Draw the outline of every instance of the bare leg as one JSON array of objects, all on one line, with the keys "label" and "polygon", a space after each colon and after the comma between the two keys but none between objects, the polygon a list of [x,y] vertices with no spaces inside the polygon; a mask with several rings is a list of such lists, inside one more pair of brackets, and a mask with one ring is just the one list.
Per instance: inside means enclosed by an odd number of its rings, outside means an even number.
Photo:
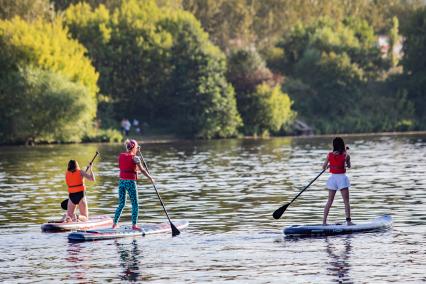
[{"label": "bare leg", "polygon": [[[340,189],[342,197],[344,202],[345,210],[345,214],[347,219],[349,218],[350,220],[351,216],[350,209],[349,196],[349,192],[348,188]],[[352,225],[353,223],[351,221],[347,221],[348,225]]]},{"label": "bare leg", "polygon": [[334,199],[336,192],[335,190],[329,190],[328,200],[325,206],[324,210],[323,225],[326,225],[327,223],[327,219],[329,212],[330,209],[334,200]]},{"label": "bare leg", "polygon": [[72,221],[76,221],[75,211],[76,207],[76,205],[69,200],[68,199],[67,211],[67,215],[66,220],[67,222]]},{"label": "bare leg", "polygon": [[79,220],[83,222],[87,221],[89,218],[88,206],[86,197],[83,197],[80,202],[79,205],[79,209],[80,213]]}]

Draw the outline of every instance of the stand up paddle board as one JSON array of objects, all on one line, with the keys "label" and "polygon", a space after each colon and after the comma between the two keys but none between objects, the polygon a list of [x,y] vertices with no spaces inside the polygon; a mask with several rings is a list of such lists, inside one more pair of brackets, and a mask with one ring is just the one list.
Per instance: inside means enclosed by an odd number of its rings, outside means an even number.
[{"label": "stand up paddle board", "polygon": [[69,231],[86,230],[104,227],[112,226],[113,221],[112,218],[106,215],[100,215],[98,216],[90,216],[89,220],[85,222],[62,222],[59,220],[53,220],[48,222],[41,225],[41,230],[44,232],[54,232]]},{"label": "stand up paddle board", "polygon": [[353,225],[342,224],[328,225],[295,225],[288,227],[284,228],[283,232],[287,236],[314,236],[329,235],[348,234],[362,232],[368,232],[375,231],[384,230],[392,226],[392,217],[389,215],[385,215],[372,220],[367,222]]},{"label": "stand up paddle board", "polygon": [[[165,223],[155,224],[142,224],[141,227],[143,231],[134,230],[129,226],[122,226],[118,228],[114,229],[111,228],[107,229],[102,229],[81,231],[73,232],[68,235],[68,239],[71,241],[90,241],[112,239],[147,235],[165,233],[170,233],[171,231],[170,223],[166,222]],[[179,220],[172,223],[180,230],[185,229],[190,223],[186,220]]]}]

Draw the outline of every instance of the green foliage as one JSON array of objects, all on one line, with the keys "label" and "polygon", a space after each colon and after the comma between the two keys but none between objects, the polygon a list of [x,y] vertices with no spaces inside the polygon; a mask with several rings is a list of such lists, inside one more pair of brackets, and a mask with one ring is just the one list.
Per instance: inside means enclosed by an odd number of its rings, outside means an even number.
[{"label": "green foliage", "polygon": [[426,129],[426,59],[423,55],[426,49],[426,9],[425,7],[414,12],[406,26],[403,28],[402,33],[405,38],[403,49],[404,56],[402,62],[404,73],[402,82],[404,89],[408,90],[408,97],[414,104],[417,123],[416,129]]},{"label": "green foliage", "polygon": [[[360,0],[331,0],[323,1],[301,0],[264,0],[260,1],[246,0],[217,0],[213,1],[199,0],[181,0],[181,4],[184,9],[194,14],[200,21],[206,31],[210,34],[212,41],[220,46],[225,51],[239,46],[239,48],[253,44],[260,50],[264,51],[274,47],[277,41],[286,33],[291,31],[297,23],[309,26],[316,22],[320,16],[330,17],[339,22],[351,17],[366,20],[376,32],[385,32],[392,26],[392,17],[396,16],[403,22],[410,11],[424,4],[421,0],[390,0],[382,1]],[[174,3],[179,0],[168,0]]]},{"label": "green foliage", "polygon": [[5,76],[1,76],[0,81],[2,101],[0,120],[0,142],[11,142],[40,141],[47,142],[58,141],[75,142],[79,141],[85,129],[89,127],[92,120],[95,104],[94,98],[90,96],[89,90],[81,84],[71,82],[63,77],[52,72],[39,69],[27,68],[15,72],[9,73]]},{"label": "green foliage", "polygon": [[82,84],[88,88],[90,92],[90,96],[95,97],[96,93],[98,89],[96,84],[98,76],[89,59],[85,55],[85,48],[78,42],[69,38],[67,32],[62,26],[59,20],[49,23],[39,20],[29,23],[19,18],[15,18],[9,21],[0,21],[0,47],[3,53],[2,58],[3,62],[8,61],[11,65],[7,67],[16,71],[19,66],[23,67],[28,65],[58,73],[70,80]]},{"label": "green foliage", "polygon": [[265,63],[255,49],[239,49],[231,51],[229,58],[228,78],[235,88],[237,93],[237,103],[238,109],[243,119],[244,125],[243,129],[245,134],[252,135],[269,135],[270,132],[277,132],[285,125],[292,121],[296,114],[291,109],[292,103],[287,94],[281,93],[279,82],[275,82],[271,71],[267,68]]},{"label": "green foliage", "polygon": [[[316,128],[317,132],[324,133],[396,130],[402,120],[410,120],[412,116],[412,106],[407,102],[406,98],[385,87],[377,88],[371,88],[373,84],[378,84],[382,74],[388,70],[389,63],[383,60],[376,45],[376,37],[371,27],[363,20],[349,18],[341,23],[329,18],[322,18],[311,26],[299,26],[280,43],[284,55],[281,60],[274,65],[290,77],[284,87],[294,101],[294,109],[299,113],[300,117]],[[384,106],[399,110],[398,115],[393,112],[386,112]],[[395,106],[402,104],[405,108]]]},{"label": "green foliage", "polygon": [[244,124],[244,131],[246,134],[258,136],[267,136],[271,132],[277,132],[281,130],[283,126],[290,123],[294,119],[295,114],[291,109],[291,101],[287,94],[283,93],[280,89],[280,86],[272,87],[265,83],[264,83],[257,86],[254,92],[242,94],[239,102],[241,105],[239,109],[243,118]]},{"label": "green foliage", "polygon": [[237,98],[239,93],[255,92],[256,86],[264,82],[271,82],[273,78],[272,72],[267,68],[265,62],[257,52],[256,50],[246,49],[238,49],[232,51],[228,59],[229,65],[227,77],[236,89],[237,93]]},{"label": "green foliage", "polygon": [[68,38],[67,33],[58,21],[47,23],[40,20],[36,20],[30,24],[19,18],[14,18],[9,21],[0,21],[0,65],[2,71],[0,75],[0,105],[1,121],[0,128],[0,142],[22,142],[28,139],[43,141],[79,141],[85,130],[90,126],[90,121],[96,116],[96,108],[97,74],[84,54],[85,50],[79,43]]},{"label": "green foliage", "polygon": [[240,122],[236,108],[235,97],[232,87],[227,83],[225,76],[226,67],[224,54],[209,42],[207,34],[203,32],[199,23],[191,14],[180,10],[158,7],[154,1],[126,0],[117,8],[110,11],[102,5],[93,10],[88,4],[71,5],[65,12],[65,22],[72,34],[82,42],[88,49],[89,54],[101,75],[100,82],[101,93],[109,97],[118,119],[124,116],[130,117],[137,116],[151,124],[175,126],[176,133],[194,137],[227,137],[235,135]]}]

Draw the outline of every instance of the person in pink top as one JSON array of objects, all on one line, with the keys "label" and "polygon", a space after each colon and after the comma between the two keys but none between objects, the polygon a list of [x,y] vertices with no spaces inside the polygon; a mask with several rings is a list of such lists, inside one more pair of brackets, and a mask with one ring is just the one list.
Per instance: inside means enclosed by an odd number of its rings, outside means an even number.
[{"label": "person in pink top", "polygon": [[139,148],[138,143],[134,140],[125,140],[126,152],[120,153],[118,159],[120,171],[120,176],[118,193],[119,197],[119,203],[117,209],[116,209],[112,228],[116,228],[123,209],[126,203],[126,192],[128,193],[131,201],[132,209],[132,229],[137,230],[141,230],[141,228],[137,226],[138,216],[138,191],[136,182],[138,178],[138,171],[145,175],[154,184],[154,180],[142,165],[139,156],[136,155]]},{"label": "person in pink top", "polygon": [[345,147],[345,143],[341,137],[337,137],[333,139],[333,151],[328,154],[324,163],[323,162],[323,167],[324,171],[328,167],[329,167],[331,175],[327,181],[326,185],[328,190],[328,200],[324,208],[323,225],[327,225],[327,218],[335,196],[336,192],[340,190],[344,203],[345,209],[346,221],[348,225],[353,225],[351,218],[349,198],[349,193],[350,183],[349,179],[346,174],[346,168],[351,168],[350,156],[346,150],[349,149]]}]

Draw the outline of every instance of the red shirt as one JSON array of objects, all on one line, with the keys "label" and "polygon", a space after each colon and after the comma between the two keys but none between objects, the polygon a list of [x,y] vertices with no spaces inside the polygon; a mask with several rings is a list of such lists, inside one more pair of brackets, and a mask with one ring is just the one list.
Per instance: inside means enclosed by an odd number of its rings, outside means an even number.
[{"label": "red shirt", "polygon": [[335,154],[334,152],[330,152],[328,155],[328,159],[330,167],[330,172],[334,174],[342,174],[346,172],[345,164],[346,160],[346,154],[345,152],[341,154]]},{"label": "red shirt", "polygon": [[119,158],[120,178],[124,180],[137,180],[137,165],[134,161],[134,155],[131,154],[126,152],[127,153],[120,153]]}]

